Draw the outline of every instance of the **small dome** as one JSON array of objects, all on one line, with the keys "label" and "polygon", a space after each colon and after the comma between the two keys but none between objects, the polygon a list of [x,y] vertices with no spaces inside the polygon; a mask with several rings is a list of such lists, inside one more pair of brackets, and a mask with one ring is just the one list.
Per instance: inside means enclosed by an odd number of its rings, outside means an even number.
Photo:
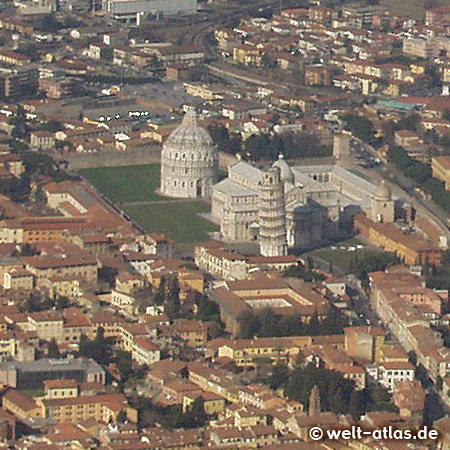
[{"label": "small dome", "polygon": [[390,200],[392,199],[392,195],[391,191],[387,185],[386,184],[384,180],[382,182],[375,193],[375,198],[381,200]]},{"label": "small dome", "polygon": [[196,148],[200,148],[214,145],[212,138],[204,128],[198,126],[196,113],[193,107],[189,107],[186,112],[182,122],[171,134],[166,141],[167,144],[181,148],[192,146]]},{"label": "small dome", "polygon": [[285,183],[295,184],[294,183],[295,179],[291,168],[284,158],[284,156],[280,153],[278,160],[274,163],[272,167],[277,167],[280,169],[281,175],[281,181]]}]

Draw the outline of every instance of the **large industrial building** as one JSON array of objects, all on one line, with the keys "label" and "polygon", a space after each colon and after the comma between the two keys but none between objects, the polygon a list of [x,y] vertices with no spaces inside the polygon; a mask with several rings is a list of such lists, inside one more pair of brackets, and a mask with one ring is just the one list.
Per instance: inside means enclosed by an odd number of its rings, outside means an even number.
[{"label": "large industrial building", "polygon": [[129,20],[137,17],[141,15],[170,15],[195,13],[197,10],[197,0],[103,0],[102,9],[110,14],[118,20]]},{"label": "large industrial building", "polygon": [[25,362],[10,361],[0,364],[0,383],[16,388],[23,389],[41,389],[45,380],[62,379],[73,379],[80,383],[87,382],[92,382],[105,383],[105,371],[100,365],[91,359],[77,358],[73,359],[43,359],[35,361]]}]

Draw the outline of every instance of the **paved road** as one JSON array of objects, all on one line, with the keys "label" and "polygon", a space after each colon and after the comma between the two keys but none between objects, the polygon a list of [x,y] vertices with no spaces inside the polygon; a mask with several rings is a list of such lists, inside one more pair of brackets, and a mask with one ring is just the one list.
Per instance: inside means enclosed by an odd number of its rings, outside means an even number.
[{"label": "paved road", "polygon": [[124,202],[117,203],[121,206],[138,206],[155,205],[166,204],[183,203],[195,201],[197,199],[191,198],[184,198],[180,199],[173,199],[149,201]]},{"label": "paved road", "polygon": [[[435,225],[441,232],[445,236],[450,240],[450,232],[448,227],[449,217],[444,211],[431,201],[425,200],[416,192],[411,184],[406,184],[405,181],[400,179],[396,172],[389,164],[381,164],[371,169],[361,167],[356,158],[350,158],[349,163],[352,168],[364,175],[375,183],[380,183],[383,179],[388,181],[389,186],[394,195],[410,203],[416,210],[420,216],[425,217]],[[362,144],[365,150],[371,153],[373,157],[379,157],[376,149],[366,144]]]}]

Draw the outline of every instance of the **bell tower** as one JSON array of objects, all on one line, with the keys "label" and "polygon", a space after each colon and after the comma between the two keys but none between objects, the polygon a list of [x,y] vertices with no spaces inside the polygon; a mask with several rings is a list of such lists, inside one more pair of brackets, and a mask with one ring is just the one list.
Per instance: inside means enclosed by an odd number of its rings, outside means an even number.
[{"label": "bell tower", "polygon": [[287,254],[287,243],[286,220],[284,190],[284,186],[281,180],[281,171],[279,167],[272,167],[263,174],[263,178],[259,185],[260,189],[259,231],[260,247],[260,251],[263,256],[283,256]]},{"label": "bell tower", "polygon": [[321,412],[321,403],[320,392],[316,384],[312,389],[311,392],[309,400],[309,404],[308,413],[309,416],[316,416],[320,414]]}]

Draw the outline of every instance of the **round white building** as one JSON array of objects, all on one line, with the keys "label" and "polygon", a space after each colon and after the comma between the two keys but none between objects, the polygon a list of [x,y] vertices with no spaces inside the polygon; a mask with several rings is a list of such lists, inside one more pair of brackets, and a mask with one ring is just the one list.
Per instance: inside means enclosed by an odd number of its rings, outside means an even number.
[{"label": "round white building", "polygon": [[210,198],[212,193],[212,187],[217,182],[218,162],[217,150],[211,137],[205,129],[198,126],[195,110],[189,107],[180,126],[175,129],[164,143],[161,156],[161,182],[160,189],[162,194],[170,197],[191,198]]}]

